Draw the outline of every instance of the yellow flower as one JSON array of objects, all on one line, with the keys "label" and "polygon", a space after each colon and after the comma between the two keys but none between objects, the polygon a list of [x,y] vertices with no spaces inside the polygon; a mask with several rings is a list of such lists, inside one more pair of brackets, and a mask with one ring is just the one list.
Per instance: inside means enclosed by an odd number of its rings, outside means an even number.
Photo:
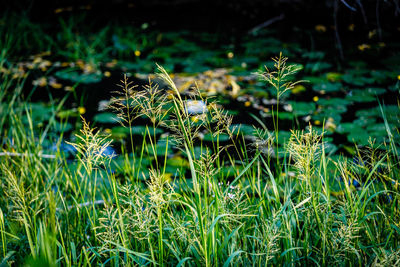
[{"label": "yellow flower", "polygon": [[334,119],[330,117],[330,119],[329,117],[325,125],[325,128],[333,132],[334,130],[335,132],[336,127],[337,127],[335,123],[334,124]]},{"label": "yellow flower", "polygon": [[81,69],[85,72],[83,73],[91,73],[95,72],[95,67],[93,65],[89,64],[84,64],[83,68]]},{"label": "yellow flower", "polygon": [[321,121],[317,120],[313,123],[316,125],[320,125],[321,123]]},{"label": "yellow flower", "polygon": [[108,71],[105,71],[104,74],[105,77],[110,77],[111,75],[112,74]]},{"label": "yellow flower", "polygon": [[316,102],[320,99],[319,98],[318,96],[314,96],[313,99],[314,102]]},{"label": "yellow flower", "polygon": [[342,74],[335,72],[330,72],[326,74],[326,78],[330,81],[333,82],[340,81]]},{"label": "yellow flower", "polygon": [[191,119],[192,122],[197,123],[199,120],[200,119],[196,116],[192,116]]},{"label": "yellow flower", "polygon": [[320,25],[316,25],[315,28],[315,30],[319,32],[326,32],[327,28],[326,30],[326,26],[322,25],[318,24]]},{"label": "yellow flower", "polygon": [[366,44],[360,44],[362,45],[358,45],[358,49],[361,51],[363,51],[367,49],[370,49],[372,47],[370,45]]},{"label": "yellow flower", "polygon": [[135,56],[138,57],[142,54],[141,53],[139,50],[135,50],[134,53]]},{"label": "yellow flower", "polygon": [[244,104],[246,108],[247,107],[251,106],[251,102],[250,101],[246,101]]},{"label": "yellow flower", "polygon": [[234,53],[232,52],[228,52],[227,55],[228,58],[231,59],[234,57]]},{"label": "yellow flower", "polygon": [[306,88],[302,85],[297,85],[292,89],[292,93],[295,94],[297,94],[306,90]]},{"label": "yellow flower", "polygon": [[38,79],[33,81],[34,82],[32,82],[34,86],[38,86],[43,87],[47,85],[47,79],[44,77],[42,77]]},{"label": "yellow flower", "polygon": [[80,115],[81,113],[81,115],[86,113],[86,111],[85,107],[78,107],[78,111]]},{"label": "yellow flower", "polygon": [[368,36],[369,39],[372,39],[376,34],[376,30],[371,30],[373,31],[369,31]]},{"label": "yellow flower", "polygon": [[400,75],[397,76],[398,80],[400,80]]},{"label": "yellow flower", "polygon": [[169,182],[173,181],[172,180],[172,175],[173,177],[172,173],[166,173],[163,175],[164,181]]},{"label": "yellow flower", "polygon": [[60,89],[62,86],[62,84],[56,82],[52,82],[51,81],[50,86],[56,89]]},{"label": "yellow flower", "polygon": [[115,59],[114,58],[111,62],[107,62],[106,65],[107,68],[111,68],[115,67],[115,65],[119,62]]}]

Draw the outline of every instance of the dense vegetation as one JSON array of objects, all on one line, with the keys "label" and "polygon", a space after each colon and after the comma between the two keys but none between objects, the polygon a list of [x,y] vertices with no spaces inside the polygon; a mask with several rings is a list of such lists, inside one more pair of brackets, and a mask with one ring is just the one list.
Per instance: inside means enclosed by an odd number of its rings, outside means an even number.
[{"label": "dense vegetation", "polygon": [[[384,43],[372,32],[351,51],[355,56],[339,64],[329,52],[305,48],[297,43],[278,41],[271,30],[262,30],[255,36],[246,36],[238,46],[228,44],[216,47],[209,34],[197,34],[196,38],[185,32],[152,32],[145,23],[140,29],[128,31],[121,25],[108,26],[97,31],[79,32],[73,20],[59,22],[60,30],[48,34],[45,26],[8,14],[1,22],[10,26],[16,19],[15,28],[2,27],[0,46],[0,142],[0,266],[25,264],[29,266],[132,265],[224,266],[235,265],[304,265],[345,266],[350,265],[387,266],[400,264],[399,129],[400,125],[399,90],[400,58],[395,43]],[[325,25],[316,25],[311,34],[317,41],[330,31]]]}]

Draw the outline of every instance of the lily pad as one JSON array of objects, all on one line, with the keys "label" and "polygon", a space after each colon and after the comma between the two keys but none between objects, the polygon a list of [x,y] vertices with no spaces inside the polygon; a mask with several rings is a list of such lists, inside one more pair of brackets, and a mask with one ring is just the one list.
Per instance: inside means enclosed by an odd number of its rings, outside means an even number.
[{"label": "lily pad", "polygon": [[280,145],[285,144],[288,142],[291,136],[291,133],[288,131],[284,131],[280,130],[278,136],[278,142]]},{"label": "lily pad", "polygon": [[224,177],[229,177],[236,176],[239,172],[240,174],[241,169],[243,169],[242,167],[238,166],[224,166],[219,169],[219,174],[220,174]]},{"label": "lily pad", "polygon": [[330,93],[333,92],[337,92],[341,90],[342,86],[342,84],[338,82],[333,83],[331,82],[327,82],[323,83],[320,83],[313,86],[313,90],[319,92],[323,93],[324,92]]},{"label": "lily pad", "polygon": [[140,125],[136,126],[132,126],[130,130],[129,127],[117,126],[112,128],[112,135],[122,136],[126,137],[127,136],[132,132],[132,135],[142,135],[149,134],[153,136],[155,131],[156,136],[164,132],[162,131],[164,130],[157,128],[154,130],[151,126],[150,128],[149,126],[147,131],[146,126]]},{"label": "lily pad", "polygon": [[162,140],[164,139],[158,141],[155,147],[155,151],[153,150],[153,146],[150,144],[148,144],[145,150],[149,153],[150,156],[155,156],[156,153],[157,157],[168,155],[170,155],[173,153],[170,142],[168,142],[168,146],[166,140]]},{"label": "lily pad", "polygon": [[70,117],[77,117],[79,116],[79,112],[75,109],[70,109],[68,110],[61,110],[61,111],[57,113],[57,117],[63,119]]},{"label": "lily pad", "polygon": [[80,83],[87,84],[100,82],[102,78],[102,74],[100,73],[88,73],[90,74],[79,73],[78,71],[72,70],[60,70],[55,73],[55,76],[61,79],[67,80],[72,82],[75,83]]},{"label": "lily pad", "polygon": [[351,91],[346,95],[345,99],[356,102],[374,102],[376,99],[376,97],[367,90],[357,89]]},{"label": "lily pad", "polygon": [[104,113],[100,113],[94,116],[93,120],[96,122],[100,123],[109,124],[113,124],[117,123],[121,121],[121,119],[117,117],[118,116],[114,114],[109,112],[102,112]]},{"label": "lily pad", "polygon": [[358,145],[368,145],[369,135],[366,131],[361,128],[355,128],[348,134],[347,138],[349,142],[355,143]]},{"label": "lily pad", "polygon": [[363,86],[367,84],[371,84],[374,83],[374,79],[369,77],[355,75],[351,73],[347,73],[342,76],[343,81],[349,84],[357,86]]},{"label": "lily pad", "polygon": [[310,73],[320,72],[324,70],[328,69],[332,67],[332,64],[331,64],[327,62],[315,62],[313,63],[307,63],[305,67],[305,71],[312,72]]},{"label": "lily pad", "polygon": [[214,136],[210,133],[208,133],[204,135],[203,139],[204,141],[213,142],[211,141],[217,142],[218,139],[219,141],[220,142],[224,142],[229,140],[229,135],[225,134],[219,134],[218,136]]},{"label": "lily pad", "polygon": [[325,52],[319,51],[312,51],[310,52],[306,52],[302,54],[302,56],[303,58],[315,60],[316,59],[323,59],[325,55]]},{"label": "lily pad", "polygon": [[329,72],[325,74],[327,80],[329,80],[331,82],[337,82],[341,80],[342,75],[341,73],[333,72]]},{"label": "lily pad", "polygon": [[315,111],[316,108],[315,103],[309,102],[299,102],[292,101],[288,102],[290,103],[293,109],[293,114],[296,116],[305,116],[311,114]]},{"label": "lily pad", "polygon": [[52,129],[56,132],[62,133],[60,132],[66,132],[72,130],[73,128],[72,124],[68,123],[61,123],[57,121],[55,121],[54,120]]},{"label": "lily pad", "polygon": [[336,131],[341,134],[350,133],[354,132],[361,131],[365,132],[364,128],[367,124],[365,121],[361,120],[356,120],[352,122],[349,122],[341,123],[337,126]]},{"label": "lily pad", "polygon": [[284,120],[292,120],[294,117],[293,113],[287,112],[279,112],[278,117],[279,119]]},{"label": "lily pad", "polygon": [[171,158],[167,159],[167,166],[178,167],[189,167],[189,163],[185,158],[175,155],[177,156],[175,156]]},{"label": "lily pad", "polygon": [[323,98],[318,100],[318,104],[322,106],[326,106],[333,105],[331,106],[340,105],[344,105],[344,106],[348,105],[352,103],[353,102],[347,99],[341,98]]},{"label": "lily pad", "polygon": [[330,115],[334,116],[334,114],[338,114],[345,113],[347,111],[347,107],[348,106],[339,104],[337,105],[333,105],[323,106],[322,111],[323,114]]},{"label": "lily pad", "polygon": [[230,129],[232,130],[234,135],[241,134],[249,136],[250,134],[250,136],[254,134],[254,127],[250,125],[244,124],[233,124],[235,125],[231,125]]}]

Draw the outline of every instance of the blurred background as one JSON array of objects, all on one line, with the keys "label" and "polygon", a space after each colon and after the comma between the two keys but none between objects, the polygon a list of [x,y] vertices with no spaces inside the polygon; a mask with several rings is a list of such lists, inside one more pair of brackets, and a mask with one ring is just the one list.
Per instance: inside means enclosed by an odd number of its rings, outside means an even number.
[{"label": "blurred background", "polygon": [[[63,105],[57,116],[60,126],[54,137],[65,131],[66,137],[80,128],[79,114],[111,133],[115,141],[123,138],[116,128],[115,116],[105,108],[124,73],[139,86],[153,78],[157,62],[172,75],[183,95],[197,82],[205,96],[214,98],[232,114],[236,123],[257,124],[251,114],[260,118],[269,128],[273,129],[272,111],[276,104],[276,91],[255,74],[273,67],[272,57],[278,56],[280,52],[301,70],[292,78],[305,81],[282,97],[279,107],[283,140],[290,135],[289,129],[305,127],[311,123],[317,128],[328,122],[332,156],[341,153],[354,153],[353,144],[367,145],[369,136],[384,142],[387,134],[378,103],[388,106],[388,119],[395,130],[399,123],[397,102],[400,70],[400,45],[398,38],[400,31],[400,9],[398,0],[322,0],[316,1],[285,0],[263,1],[184,0],[156,1],[111,0],[107,1],[8,1],[2,5],[0,24],[1,72],[11,79],[22,81],[21,94],[26,103],[35,103],[33,109],[39,129],[49,121],[46,111],[64,99]],[[5,92],[14,90],[3,85],[3,102],[7,98]]]}]

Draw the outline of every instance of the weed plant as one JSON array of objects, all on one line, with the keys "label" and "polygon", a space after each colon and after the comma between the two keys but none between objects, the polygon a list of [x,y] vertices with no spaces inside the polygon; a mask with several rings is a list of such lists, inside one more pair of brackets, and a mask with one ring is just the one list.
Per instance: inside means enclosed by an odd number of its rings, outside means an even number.
[{"label": "weed plant", "polygon": [[[278,145],[278,115],[275,120],[275,135],[264,128],[255,128],[256,139],[251,143],[231,127],[232,118],[216,103],[203,97],[198,87],[188,96],[182,95],[165,69],[159,66],[157,79],[141,89],[134,86],[125,76],[110,105],[130,132],[131,153],[123,149],[124,167],[123,176],[113,172],[112,158],[103,152],[111,143],[110,139],[83,119],[83,128],[71,144],[77,149],[77,161],[68,163],[61,150],[51,160],[42,154],[47,131],[35,132],[29,110],[16,98],[7,100],[10,112],[5,115],[1,135],[9,137],[4,147],[15,150],[16,154],[2,153],[0,160],[0,245],[1,265],[56,266],[120,265],[199,266],[264,266],[268,265],[377,266],[399,265],[400,259],[400,223],[398,184],[399,170],[397,152],[393,150],[394,144],[382,144],[379,148],[371,142],[370,148],[360,151],[356,161],[344,157],[334,161],[325,155],[324,135],[309,126],[306,130],[293,132],[282,154],[272,152]],[[281,56],[275,60],[277,69],[263,74],[264,78],[275,86],[279,96],[295,84],[286,80],[297,68],[285,65],[286,60]],[[172,178],[166,172],[169,147],[173,146],[186,156],[190,172],[176,172]],[[150,121],[140,149],[135,148],[133,132],[137,120],[145,117]],[[204,113],[193,115],[188,110],[188,100],[203,100],[207,107]],[[220,171],[222,166],[238,166],[233,179]],[[206,146],[199,137],[204,129],[211,133],[212,145]],[[158,127],[169,128],[167,137],[155,134]],[[221,134],[227,134],[230,139],[228,146],[220,141]],[[149,169],[140,163],[149,158],[153,159]],[[196,150],[197,145],[201,147],[200,155]],[[356,189],[355,180],[361,185]],[[22,118],[28,118],[27,125]]]}]

